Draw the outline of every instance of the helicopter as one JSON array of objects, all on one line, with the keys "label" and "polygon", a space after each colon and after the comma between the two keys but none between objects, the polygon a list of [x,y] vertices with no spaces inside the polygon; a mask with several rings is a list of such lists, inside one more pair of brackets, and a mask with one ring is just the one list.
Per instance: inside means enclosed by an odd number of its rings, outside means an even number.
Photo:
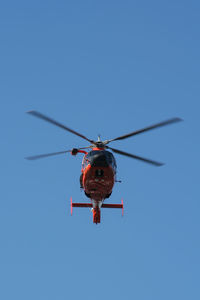
[{"label": "helicopter", "polygon": [[162,166],[164,163],[159,162],[136,155],[108,146],[109,143],[116,141],[123,140],[142,133],[164,126],[182,121],[182,119],[177,117],[166,120],[121,136],[112,139],[101,141],[100,136],[99,136],[97,141],[90,139],[78,132],[37,111],[33,110],[26,112],[29,114],[37,118],[41,119],[76,135],[90,143],[89,146],[62,151],[26,157],[29,160],[34,160],[67,153],[70,152],[74,157],[79,153],[84,154],[81,171],[80,182],[80,186],[84,191],[86,196],[90,199],[90,203],[73,203],[72,198],[70,199],[71,205],[71,216],[72,214],[73,207],[91,207],[93,214],[93,223],[100,224],[101,216],[101,208],[118,208],[122,209],[122,215],[124,210],[123,199],[121,204],[108,204],[103,202],[111,196],[115,182],[121,182],[116,180],[117,166],[115,158],[112,152],[147,163],[154,166]]}]

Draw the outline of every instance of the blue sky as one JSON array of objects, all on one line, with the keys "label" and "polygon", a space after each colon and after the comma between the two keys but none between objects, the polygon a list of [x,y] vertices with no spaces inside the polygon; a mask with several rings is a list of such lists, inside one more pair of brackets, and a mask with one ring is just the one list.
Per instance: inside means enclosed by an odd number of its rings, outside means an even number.
[{"label": "blue sky", "polygon": [[[0,232],[1,236],[0,253],[0,297],[5,300],[9,299],[88,299],[153,299],[194,299],[200,299],[199,275],[200,260],[199,215],[199,160],[200,146],[199,137],[200,57],[200,6],[199,1],[144,1],[5,1],[0,4],[0,81],[1,171]],[[109,202],[118,203],[124,198],[125,213],[123,219],[119,210],[102,210],[102,222],[99,226],[93,225],[91,212],[87,209],[74,209],[74,216],[70,216],[70,196],[77,202],[88,201],[78,187],[82,156],[74,157],[67,155],[32,162],[24,160],[25,156],[87,146],[80,138],[29,116],[25,112],[32,109],[36,109],[60,121],[92,139],[101,133],[102,139],[112,138],[172,117],[182,117],[183,122],[122,141],[113,142],[113,147],[167,163],[159,168],[116,155],[118,167],[118,178],[123,182],[115,186]]]}]

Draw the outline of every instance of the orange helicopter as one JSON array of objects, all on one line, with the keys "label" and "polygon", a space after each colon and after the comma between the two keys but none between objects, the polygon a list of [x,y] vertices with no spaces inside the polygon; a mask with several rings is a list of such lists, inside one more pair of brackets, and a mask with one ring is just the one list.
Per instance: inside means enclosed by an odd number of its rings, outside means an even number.
[{"label": "orange helicopter", "polygon": [[108,146],[109,143],[114,141],[121,140],[128,138],[153,129],[181,121],[183,120],[179,118],[173,118],[144,128],[121,136],[110,140],[101,141],[99,136],[97,141],[92,140],[56,121],[37,111],[29,111],[28,113],[34,116],[50,123],[74,134],[89,142],[91,145],[87,147],[77,148],[69,150],[27,157],[28,160],[34,160],[52,156],[62,154],[69,152],[73,155],[80,153],[84,154],[82,165],[80,180],[80,187],[84,190],[85,194],[92,201],[89,203],[73,203],[71,197],[71,215],[73,207],[91,207],[93,212],[93,222],[97,224],[100,223],[101,208],[121,208],[123,213],[123,199],[121,204],[108,204],[104,203],[105,199],[110,197],[115,182],[117,182],[116,177],[116,170],[117,168],[116,161],[113,155],[108,149],[118,154],[139,160],[155,166],[162,166],[162,163],[125,152]]}]

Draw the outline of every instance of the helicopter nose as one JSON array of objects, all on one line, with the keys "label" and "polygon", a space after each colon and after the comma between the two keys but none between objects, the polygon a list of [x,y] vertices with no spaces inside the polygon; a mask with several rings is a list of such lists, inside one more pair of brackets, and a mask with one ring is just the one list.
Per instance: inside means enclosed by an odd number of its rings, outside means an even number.
[{"label": "helicopter nose", "polygon": [[96,154],[92,159],[90,163],[92,167],[107,167],[109,166],[106,156],[104,154],[98,153],[100,154]]}]

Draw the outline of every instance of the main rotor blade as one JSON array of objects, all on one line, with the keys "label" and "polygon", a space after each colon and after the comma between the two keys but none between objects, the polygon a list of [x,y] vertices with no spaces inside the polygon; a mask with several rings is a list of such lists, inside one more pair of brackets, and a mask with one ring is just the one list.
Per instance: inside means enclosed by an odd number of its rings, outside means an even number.
[{"label": "main rotor blade", "polygon": [[48,122],[59,127],[72,133],[86,140],[91,143],[92,143],[94,142],[83,135],[73,130],[58,122],[54,120],[39,112],[32,110],[34,111],[30,111],[26,112],[38,118],[43,119],[43,120]]},{"label": "main rotor blade", "polygon": [[159,127],[165,126],[171,124],[182,121],[182,119],[176,117],[176,118],[169,119],[165,121],[152,125],[136,131],[130,133],[110,140],[108,140],[108,144],[109,143],[113,141],[125,139],[147,131],[158,128]]},{"label": "main rotor blade", "polygon": [[[73,151],[71,150],[65,150],[67,151],[56,152],[44,154],[37,155],[33,156],[27,157],[24,159],[31,160],[35,160],[44,158],[57,155],[63,154]],[[76,149],[78,150],[91,148],[89,147],[83,147],[81,148]]]},{"label": "main rotor blade", "polygon": [[37,155],[28,157],[25,158],[28,160],[35,160],[44,158],[57,155],[62,154],[64,154],[68,152],[71,152],[71,150],[67,150],[69,151],[65,151],[50,153]]},{"label": "main rotor blade", "polygon": [[114,152],[118,154],[119,154],[130,157],[131,158],[133,158],[147,163],[151,164],[155,166],[160,166],[164,165],[163,163],[155,161],[145,158],[132,154],[126,152],[113,148],[107,146],[106,148],[110,149]]}]

